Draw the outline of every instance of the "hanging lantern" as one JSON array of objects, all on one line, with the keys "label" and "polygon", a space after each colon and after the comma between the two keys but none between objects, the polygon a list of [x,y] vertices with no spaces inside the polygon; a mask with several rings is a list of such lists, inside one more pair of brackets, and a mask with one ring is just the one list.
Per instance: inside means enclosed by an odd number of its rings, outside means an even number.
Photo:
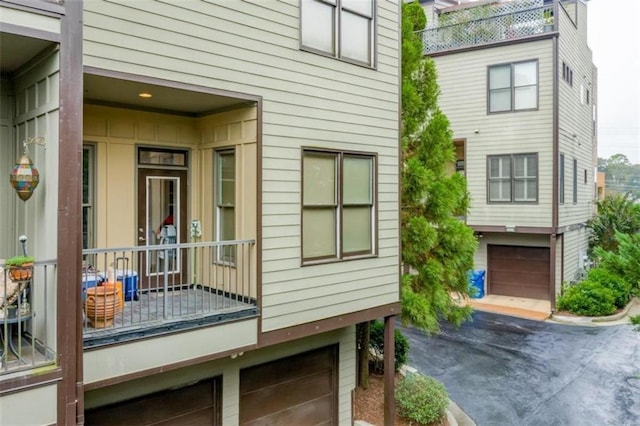
[{"label": "hanging lantern", "polygon": [[22,156],[19,161],[12,170],[10,174],[10,182],[12,186],[17,192],[18,197],[24,201],[26,201],[31,197],[39,182],[39,172],[34,166],[29,156],[25,153]]}]

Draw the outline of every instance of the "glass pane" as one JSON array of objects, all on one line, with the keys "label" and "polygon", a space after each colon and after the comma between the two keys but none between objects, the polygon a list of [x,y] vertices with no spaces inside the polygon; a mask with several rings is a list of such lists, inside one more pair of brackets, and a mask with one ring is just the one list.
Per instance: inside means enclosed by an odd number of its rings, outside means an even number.
[{"label": "glass pane", "polygon": [[303,209],[303,257],[308,258],[336,256],[336,217],[334,208],[328,209]]},{"label": "glass pane", "polygon": [[333,37],[334,29],[334,19],[335,7],[315,0],[303,0],[301,5],[302,9],[301,18],[301,28],[302,44],[307,47],[316,49],[333,54],[335,54]]},{"label": "glass pane", "polygon": [[220,209],[220,239],[224,241],[233,240],[235,239],[235,209],[232,207],[224,207]]},{"label": "glass pane", "polygon": [[182,166],[186,166],[186,152],[159,151],[155,151],[142,149],[139,152],[139,164],[161,165]]},{"label": "glass pane", "polygon": [[88,204],[91,202],[90,199],[91,171],[91,156],[92,150],[88,148],[83,148],[83,155],[82,184],[83,182],[82,191],[82,204]]},{"label": "glass pane", "polygon": [[510,88],[511,85],[510,76],[511,65],[504,65],[502,66],[491,67],[489,71],[489,88],[490,90],[506,88]]},{"label": "glass pane", "polygon": [[[177,178],[151,177],[147,177],[147,227],[150,231],[149,239],[147,237],[147,243],[152,245],[158,243],[162,233],[163,227],[167,225],[174,225],[176,230],[179,229],[178,219],[174,217],[174,207],[179,208],[176,204],[177,196],[175,189],[179,187]],[[152,233],[155,232],[155,237]]]},{"label": "glass pane", "polygon": [[351,10],[360,14],[365,15],[372,18],[372,0],[342,0],[342,7],[347,8]]},{"label": "glass pane", "polygon": [[529,199],[534,201],[537,197],[537,179],[528,179],[527,182],[527,194]]},{"label": "glass pane", "polygon": [[537,85],[537,66],[536,62],[527,62],[527,63],[514,64],[514,85],[515,87],[527,85]]},{"label": "glass pane", "polygon": [[370,26],[371,20],[345,11],[342,12],[341,33],[341,51],[340,56],[352,59],[369,64],[371,60],[370,55]]},{"label": "glass pane", "polygon": [[519,156],[521,157],[516,157],[514,158],[515,168],[514,177],[519,178],[517,177],[522,177],[526,176],[525,171],[525,157]]},{"label": "glass pane", "polygon": [[490,158],[490,178],[500,177],[500,159],[498,158]]},{"label": "glass pane", "polygon": [[531,155],[526,157],[527,169],[527,176],[530,177],[536,177],[537,175],[537,156],[533,155]]},{"label": "glass pane", "polygon": [[514,183],[514,196],[516,201],[522,201],[526,199],[525,196],[525,185],[526,181],[522,180],[516,180]]},{"label": "glass pane", "polygon": [[510,201],[510,195],[511,189],[509,180],[497,180],[495,181],[491,181],[489,187],[489,197],[490,201]]},{"label": "glass pane", "polygon": [[84,206],[82,209],[83,234],[83,244],[82,248],[84,249],[91,248],[92,243],[90,235],[90,230],[92,230],[92,222],[91,217],[92,219],[91,207]]},{"label": "glass pane", "polygon": [[510,157],[500,157],[502,171],[501,176],[502,177],[507,177],[507,178],[511,177],[511,161]]},{"label": "glass pane", "polygon": [[490,112],[494,112],[507,111],[511,110],[511,89],[509,88],[507,89],[494,90],[490,92],[489,108]]},{"label": "glass pane", "polygon": [[362,252],[363,251],[371,252],[371,208],[367,207],[345,207],[343,210],[343,249],[344,253]]},{"label": "glass pane", "polygon": [[218,198],[218,204],[221,205],[233,206],[235,203],[235,156],[233,152],[228,153],[218,153],[218,176],[219,182],[217,187],[219,191]]},{"label": "glass pane", "polygon": [[525,87],[521,87],[515,88],[515,95],[514,109],[518,110],[523,109],[529,109],[537,107],[537,86],[527,86]]},{"label": "glass pane", "polygon": [[372,204],[373,163],[373,159],[368,158],[345,156],[343,162],[343,202],[346,204]]},{"label": "glass pane", "polygon": [[336,161],[337,157],[334,155],[322,155],[305,153],[303,161],[303,203],[305,206],[314,205],[335,205],[336,201]]}]

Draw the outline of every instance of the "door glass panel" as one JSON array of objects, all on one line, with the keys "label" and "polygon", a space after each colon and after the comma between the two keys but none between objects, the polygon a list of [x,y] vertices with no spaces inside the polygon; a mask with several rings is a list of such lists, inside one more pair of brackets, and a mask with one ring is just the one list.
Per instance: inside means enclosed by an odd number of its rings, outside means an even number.
[{"label": "door glass panel", "polygon": [[[146,185],[146,218],[148,234],[146,241],[148,245],[157,245],[174,244],[180,242],[179,227],[179,210],[180,212],[179,199],[180,178],[147,176]],[[165,272],[165,267],[168,272],[180,272],[180,254],[178,250],[170,249],[148,253],[147,264],[147,275]]]}]

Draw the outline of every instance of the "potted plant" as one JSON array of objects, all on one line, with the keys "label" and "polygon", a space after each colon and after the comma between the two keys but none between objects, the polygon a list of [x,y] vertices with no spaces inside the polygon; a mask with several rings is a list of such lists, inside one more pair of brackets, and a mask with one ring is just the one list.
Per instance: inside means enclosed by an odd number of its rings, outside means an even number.
[{"label": "potted plant", "polygon": [[25,281],[30,280],[32,276],[33,268],[34,258],[29,256],[15,256],[5,261],[5,265],[8,271],[10,278],[14,281]]},{"label": "potted plant", "polygon": [[543,11],[544,26],[544,30],[545,32],[552,31],[553,29],[554,18],[552,9],[547,9]]}]

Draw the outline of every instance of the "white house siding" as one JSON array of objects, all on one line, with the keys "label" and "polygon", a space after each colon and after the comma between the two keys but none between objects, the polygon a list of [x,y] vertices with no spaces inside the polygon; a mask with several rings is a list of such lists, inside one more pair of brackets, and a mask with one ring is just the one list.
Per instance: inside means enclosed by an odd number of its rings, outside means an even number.
[{"label": "white house siding", "polygon": [[[43,31],[49,32],[55,34],[60,34],[61,25],[58,17],[50,15],[34,13],[25,8],[21,8],[7,7],[0,5],[0,28],[2,27],[2,23],[7,23],[24,28],[25,29]],[[36,2],[30,2],[34,7]]]},{"label": "white house siding", "polygon": [[[552,41],[548,39],[497,47],[493,47],[435,57],[441,94],[439,98],[439,105],[450,120],[454,139],[466,139],[466,159],[465,170],[472,201],[467,220],[468,225],[481,225],[551,227],[552,197],[552,100],[553,58]],[[487,114],[487,80],[488,66],[526,60],[538,60],[539,71],[538,75],[539,83],[538,110],[534,111]],[[487,156],[494,154],[538,153],[538,202],[534,204],[523,204],[487,203]]]},{"label": "white house siding", "polygon": [[585,270],[584,258],[586,255],[588,247],[588,231],[584,228],[580,228],[563,234],[564,242],[564,247],[563,251],[564,255],[564,272],[563,281],[568,282],[574,282],[579,280],[579,273],[583,273]]},{"label": "white house siding", "polygon": [[[591,51],[587,45],[587,26],[586,5],[577,1],[578,10],[577,29],[569,15],[574,16],[572,12],[566,14],[561,6],[559,10],[559,28],[560,32],[559,43],[558,74],[559,86],[559,151],[565,155],[565,192],[564,203],[559,208],[559,226],[564,226],[583,223],[590,217],[593,211],[594,195],[594,164],[593,159],[594,143],[592,118],[595,82],[595,76]],[[577,179],[578,194],[577,203],[573,204],[573,159],[577,159],[578,168]],[[573,87],[562,79],[562,65],[564,61],[573,71]],[[581,85],[590,91],[590,104],[581,104]],[[587,173],[587,181],[583,180],[585,169]]]},{"label": "white house siding", "polygon": [[[338,408],[340,425],[351,425],[351,393],[355,386],[355,331],[353,326],[293,341],[263,349],[245,353],[233,359],[230,357],[156,375],[85,393],[85,408],[89,409],[134,398],[165,389],[176,387],[211,377],[222,376],[223,396],[222,394],[223,426],[238,426],[239,416],[239,381],[241,369],[279,359],[336,343],[339,345],[338,356]],[[119,353],[118,358],[123,357]]]}]

